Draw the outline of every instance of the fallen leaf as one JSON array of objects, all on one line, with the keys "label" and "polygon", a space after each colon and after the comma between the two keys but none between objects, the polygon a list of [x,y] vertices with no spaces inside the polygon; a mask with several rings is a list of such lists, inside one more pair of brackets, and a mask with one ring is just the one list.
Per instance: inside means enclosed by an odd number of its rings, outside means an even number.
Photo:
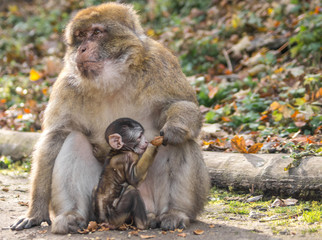
[{"label": "fallen leaf", "polygon": [[243,153],[248,153],[248,151],[246,149],[246,144],[244,138],[241,136],[240,138],[237,134],[236,136],[234,136],[231,140],[232,147],[238,151],[238,152]]},{"label": "fallen leaf", "polygon": [[231,122],[231,119],[228,117],[223,116],[222,119],[222,121],[227,122]]},{"label": "fallen leaf", "polygon": [[289,198],[287,199],[282,199],[283,203],[284,201],[285,206],[290,206],[297,205],[295,204],[299,201],[296,199]]},{"label": "fallen leaf", "polygon": [[204,231],[200,229],[196,229],[193,233],[196,235],[201,235],[205,232]]},{"label": "fallen leaf", "polygon": [[18,204],[22,206],[29,206],[29,203],[27,202],[19,201]]},{"label": "fallen leaf", "polygon": [[46,228],[45,230],[41,230],[37,232],[40,234],[44,234],[48,232],[47,231]]},{"label": "fallen leaf", "polygon": [[247,199],[246,202],[250,203],[251,202],[255,202],[261,199],[262,199],[263,195],[259,195],[259,196],[252,197]]},{"label": "fallen leaf", "polygon": [[211,99],[215,96],[218,91],[219,88],[217,87],[211,86],[213,85],[208,85],[209,93],[208,92],[208,97]]},{"label": "fallen leaf", "polygon": [[83,229],[85,230],[78,229],[77,232],[81,234],[86,234],[90,232],[88,229]]},{"label": "fallen leaf", "polygon": [[277,207],[285,206],[282,200],[281,200],[277,198],[271,205],[270,207],[272,208]]},{"label": "fallen leaf", "polygon": [[320,88],[319,89],[316,93],[315,97],[318,98],[322,97],[322,87]]},{"label": "fallen leaf", "polygon": [[209,226],[208,224],[209,228],[214,228],[216,226],[214,224],[210,224]]},{"label": "fallen leaf", "polygon": [[153,37],[155,35],[155,31],[152,29],[148,29],[147,31],[147,35],[151,37]]},{"label": "fallen leaf", "polygon": [[9,191],[9,188],[8,187],[4,187],[3,186],[2,191],[7,192]]},{"label": "fallen leaf", "polygon": [[177,236],[182,237],[186,238],[185,237],[188,235],[185,233],[181,233],[177,234]]},{"label": "fallen leaf", "polygon": [[97,230],[98,226],[98,224],[94,221],[90,221],[87,228],[90,232],[93,232]]},{"label": "fallen leaf", "polygon": [[29,75],[29,79],[32,81],[38,81],[42,76],[42,74],[34,69],[32,68],[30,71]]},{"label": "fallen leaf", "polygon": [[273,111],[279,109],[281,107],[280,103],[279,103],[275,101],[272,103],[271,102],[270,109]]},{"label": "fallen leaf", "polygon": [[124,231],[128,229],[128,226],[126,224],[122,224],[124,225],[121,225],[118,229],[122,231]]},{"label": "fallen leaf", "polygon": [[256,153],[263,147],[263,143],[255,143],[255,144],[251,146],[248,150],[248,153]]},{"label": "fallen leaf", "polygon": [[31,113],[31,110],[29,108],[25,108],[23,109],[25,113]]},{"label": "fallen leaf", "polygon": [[157,236],[155,235],[141,235],[139,236],[143,239],[147,239],[154,238]]},{"label": "fallen leaf", "polygon": [[139,234],[139,232],[137,231],[133,231],[129,232],[129,235],[132,236],[133,235],[134,236],[138,236]]},{"label": "fallen leaf", "polygon": [[232,17],[231,23],[233,27],[233,28],[237,28],[240,23],[240,19],[235,13]]}]

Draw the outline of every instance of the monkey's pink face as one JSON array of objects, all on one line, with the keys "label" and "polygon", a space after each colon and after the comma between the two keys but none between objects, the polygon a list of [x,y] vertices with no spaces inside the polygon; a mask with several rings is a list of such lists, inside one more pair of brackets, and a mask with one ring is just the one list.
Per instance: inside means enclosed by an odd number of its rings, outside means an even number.
[{"label": "monkey's pink face", "polygon": [[107,38],[107,33],[101,25],[93,25],[89,28],[75,31],[74,36],[75,41],[79,43],[77,48],[76,59],[76,63],[78,69],[82,75],[88,78],[94,77],[100,74],[104,66],[104,61],[106,60],[100,51],[100,46],[102,41]]}]

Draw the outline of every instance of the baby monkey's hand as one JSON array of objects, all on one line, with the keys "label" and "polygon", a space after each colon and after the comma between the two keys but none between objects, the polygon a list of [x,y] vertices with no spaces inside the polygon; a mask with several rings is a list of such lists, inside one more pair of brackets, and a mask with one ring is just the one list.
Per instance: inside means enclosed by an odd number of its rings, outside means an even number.
[{"label": "baby monkey's hand", "polygon": [[154,138],[151,142],[152,145],[156,146],[160,146],[163,142],[163,136],[158,136]]}]

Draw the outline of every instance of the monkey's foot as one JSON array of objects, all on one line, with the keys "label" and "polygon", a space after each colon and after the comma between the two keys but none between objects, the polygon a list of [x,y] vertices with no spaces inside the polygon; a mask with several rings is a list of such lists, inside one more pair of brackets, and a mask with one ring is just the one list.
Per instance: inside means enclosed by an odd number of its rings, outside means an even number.
[{"label": "monkey's foot", "polygon": [[51,220],[50,220],[49,216],[47,217],[29,217],[31,218],[25,217],[21,218],[15,223],[10,226],[11,230],[21,230],[30,228],[36,226],[40,225],[42,222],[46,222],[50,225],[51,224]]},{"label": "monkey's foot", "polygon": [[84,229],[87,227],[87,223],[84,217],[79,214],[80,213],[73,211],[71,211],[57,216],[54,220],[51,229],[52,233],[60,234],[75,233],[80,229]]},{"label": "monkey's foot", "polygon": [[147,224],[148,228],[154,229],[158,227],[159,226],[159,222],[155,214],[153,213],[148,213],[147,216]]},{"label": "monkey's foot", "polygon": [[184,213],[180,211],[174,210],[172,210],[168,212],[160,215],[159,217],[160,223],[160,228],[164,230],[173,230],[178,229],[176,228],[182,229],[186,228],[188,226],[190,222],[189,217]]}]

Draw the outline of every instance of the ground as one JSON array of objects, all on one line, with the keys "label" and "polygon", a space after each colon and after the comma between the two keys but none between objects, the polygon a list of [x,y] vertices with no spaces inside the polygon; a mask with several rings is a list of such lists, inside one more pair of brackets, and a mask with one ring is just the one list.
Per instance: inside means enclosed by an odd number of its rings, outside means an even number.
[{"label": "ground", "polygon": [[[262,222],[238,215],[232,218],[229,214],[221,218],[224,206],[219,204],[208,204],[204,212],[197,221],[193,223],[186,229],[181,232],[176,231],[172,232],[164,232],[159,229],[136,232],[132,230],[122,231],[110,231],[98,232],[87,234],[83,234],[55,235],[50,233],[50,227],[46,226],[42,226],[22,231],[11,231],[9,227],[18,217],[23,215],[27,210],[29,186],[29,173],[24,176],[12,176],[0,174],[0,240],[15,239],[96,239],[142,239],[150,237],[153,239],[178,239],[182,238],[189,239],[219,239],[223,240],[242,239],[258,240],[273,239],[304,239],[316,240],[322,238],[321,231],[313,233],[299,234],[293,229],[288,232],[281,232],[275,235],[272,230],[270,223]],[[199,232],[202,235],[195,235]]]}]

